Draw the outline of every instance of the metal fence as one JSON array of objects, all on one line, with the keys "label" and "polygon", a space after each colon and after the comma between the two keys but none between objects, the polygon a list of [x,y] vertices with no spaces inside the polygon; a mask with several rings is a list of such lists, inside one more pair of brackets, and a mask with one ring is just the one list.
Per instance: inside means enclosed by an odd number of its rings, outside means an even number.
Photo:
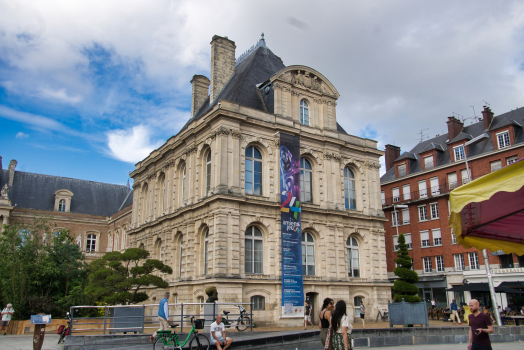
[{"label": "metal fence", "polygon": [[405,326],[419,324],[423,324],[429,327],[429,323],[426,304],[425,302],[405,302],[403,299],[402,302],[394,303],[388,303],[389,321],[391,328],[394,325],[401,325]]},{"label": "metal fence", "polygon": [[[74,306],[70,308],[71,326],[71,335],[75,332],[102,332],[102,334],[127,333],[143,333],[147,330],[158,330],[158,315],[157,317],[158,304],[141,304],[136,305]],[[205,319],[207,327],[214,322],[219,312],[225,318],[224,309],[231,312],[227,315],[230,323],[229,327],[236,327],[235,320],[241,315],[240,310],[237,305],[243,306],[250,321],[248,326],[252,332],[253,324],[253,303],[176,303],[174,304],[169,304],[170,314],[170,322],[179,324],[179,332],[183,333],[185,326],[187,330],[191,330],[191,323],[190,316],[194,316],[197,319]],[[101,315],[96,317],[75,317],[75,313],[78,314],[80,309],[97,309]],[[212,312],[205,312],[206,306]],[[146,315],[146,311],[152,311],[150,315]],[[230,311],[236,308],[237,313]],[[195,312],[198,308],[200,312]]]}]

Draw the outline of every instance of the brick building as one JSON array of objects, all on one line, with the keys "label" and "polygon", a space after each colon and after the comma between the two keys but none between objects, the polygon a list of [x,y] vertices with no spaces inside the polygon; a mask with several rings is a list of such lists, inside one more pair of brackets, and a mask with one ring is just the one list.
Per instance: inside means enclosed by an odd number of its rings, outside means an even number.
[{"label": "brick building", "polygon": [[[472,298],[478,298],[488,304],[487,293],[464,292],[459,294],[447,293],[444,289],[467,282],[487,282],[482,252],[478,252],[475,248],[467,249],[457,245],[454,234],[448,226],[449,208],[449,192],[454,188],[498,169],[524,157],[524,109],[518,109],[495,117],[489,107],[484,107],[482,120],[467,126],[454,117],[449,117],[447,122],[448,133],[421,142],[408,152],[401,153],[400,148],[392,145],[386,145],[385,156],[386,172],[381,178],[381,190],[383,209],[388,220],[385,224],[387,265],[389,280],[395,280],[394,272],[397,246],[397,231],[405,235],[414,267],[420,278],[418,285],[422,299],[429,302],[434,297],[441,307],[449,303],[453,297],[462,302],[467,302]],[[500,255],[496,252],[489,252],[489,260],[492,268],[495,286],[504,281],[524,281],[524,258],[513,255]],[[471,174],[468,178],[466,167],[466,156]],[[506,304],[506,299],[502,294],[502,303]]]}]

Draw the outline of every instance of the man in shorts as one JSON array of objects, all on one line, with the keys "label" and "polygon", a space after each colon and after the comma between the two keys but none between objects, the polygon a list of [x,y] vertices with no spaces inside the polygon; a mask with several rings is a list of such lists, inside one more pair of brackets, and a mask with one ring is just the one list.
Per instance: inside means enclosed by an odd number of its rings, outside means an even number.
[{"label": "man in shorts", "polygon": [[490,319],[489,315],[482,312],[480,312],[479,303],[477,299],[472,299],[469,303],[471,313],[469,316],[469,322],[470,328],[469,333],[468,350],[492,350],[489,334],[494,332],[491,319]]},{"label": "man in shorts", "polygon": [[314,329],[314,326],[312,322],[311,321],[311,313],[312,311],[310,306],[309,305],[308,301],[305,301],[304,314],[304,330],[307,330],[307,322],[308,322],[312,325],[312,329]]},{"label": "man in shorts", "polygon": [[216,318],[216,321],[211,324],[210,329],[211,340],[211,344],[216,346],[217,350],[225,350],[232,344],[233,340],[226,336],[225,326],[222,322],[222,315],[219,314]]},{"label": "man in shorts", "polygon": [[6,335],[9,321],[10,321],[12,316],[14,312],[14,309],[12,308],[12,304],[7,304],[6,308],[3,309],[1,313],[1,323],[0,334],[3,329],[4,331],[4,335]]}]

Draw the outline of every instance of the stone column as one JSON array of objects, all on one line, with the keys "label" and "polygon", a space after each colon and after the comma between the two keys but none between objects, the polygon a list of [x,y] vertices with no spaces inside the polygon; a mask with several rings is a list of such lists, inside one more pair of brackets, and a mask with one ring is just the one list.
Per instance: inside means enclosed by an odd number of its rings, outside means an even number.
[{"label": "stone column", "polygon": [[226,127],[221,127],[217,130],[215,143],[216,147],[215,156],[216,154],[215,181],[215,188],[218,193],[228,193],[228,151],[227,153],[228,145],[228,137],[230,132]]},{"label": "stone column", "polygon": [[240,176],[241,172],[240,165],[240,157],[241,159],[240,150],[240,146],[241,134],[240,130],[233,130],[231,133],[230,146],[228,149],[228,161],[231,165],[228,169],[228,186],[234,193],[239,194],[240,192]]},{"label": "stone column", "polygon": [[228,263],[227,265],[228,256],[230,252],[228,248],[228,234],[227,230],[228,226],[228,214],[222,211],[214,215],[214,233],[213,240],[214,244],[213,249],[214,254],[213,269],[213,276],[221,277],[225,277],[228,271]]}]

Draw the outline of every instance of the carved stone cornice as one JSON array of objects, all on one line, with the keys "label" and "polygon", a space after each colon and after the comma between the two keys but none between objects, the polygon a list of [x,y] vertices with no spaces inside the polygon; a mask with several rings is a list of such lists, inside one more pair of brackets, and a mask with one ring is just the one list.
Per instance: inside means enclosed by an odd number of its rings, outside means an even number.
[{"label": "carved stone cornice", "polygon": [[381,167],[380,163],[378,163],[366,161],[364,164],[367,168],[372,169],[379,170]]},{"label": "carved stone cornice", "polygon": [[324,155],[324,159],[333,159],[339,162],[343,159],[342,158],[340,155],[333,152],[325,152]]}]

